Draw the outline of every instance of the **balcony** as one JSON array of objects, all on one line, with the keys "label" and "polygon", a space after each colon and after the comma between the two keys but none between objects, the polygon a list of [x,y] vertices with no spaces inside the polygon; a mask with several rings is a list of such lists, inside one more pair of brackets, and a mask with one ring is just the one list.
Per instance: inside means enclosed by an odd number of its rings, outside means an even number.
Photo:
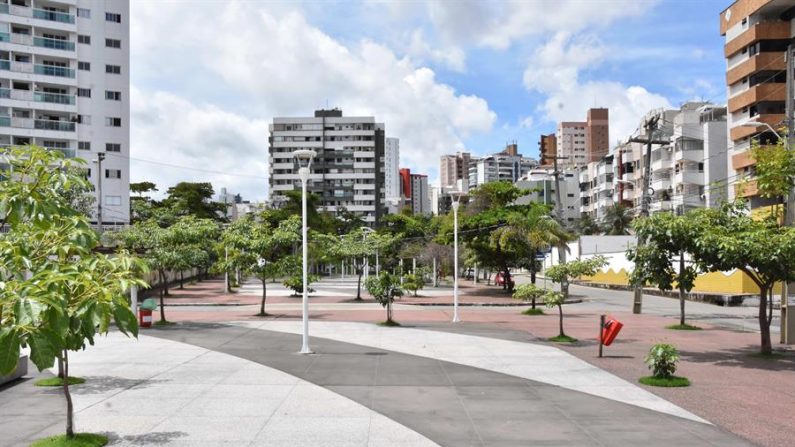
[{"label": "balcony", "polygon": [[[754,127],[750,126],[733,126],[730,131],[730,137],[734,142],[741,139],[767,130],[767,128],[763,126]],[[784,121],[786,116],[783,114],[761,114],[753,117],[755,121],[763,122],[769,124],[775,128],[777,126]]]},{"label": "balcony", "polygon": [[746,167],[750,166],[755,165],[756,162],[750,150],[745,152],[739,153],[732,156],[732,169],[736,170],[740,170]]},{"label": "balcony", "polygon": [[34,92],[34,100],[37,102],[71,105],[75,104],[75,96],[73,95],[51,93],[41,92]]},{"label": "balcony", "polygon": [[0,60],[0,69],[5,70],[10,70],[10,61],[8,60]]},{"label": "balcony", "polygon": [[11,43],[22,45],[33,45],[33,37],[27,34],[17,33],[12,33],[10,37]]},{"label": "balcony", "polygon": [[728,99],[728,109],[730,114],[761,101],[785,101],[786,95],[786,83],[767,83],[765,84],[758,84],[750,88],[744,92]]},{"label": "balcony", "polygon": [[65,67],[46,65],[40,65],[36,64],[38,65],[34,65],[34,73],[44,75],[61,77],[74,78],[75,76],[75,70]]},{"label": "balcony", "polygon": [[74,158],[76,157],[76,153],[75,149],[69,148],[58,148],[46,147],[47,150],[52,151],[56,151],[61,152],[64,156],[66,158]]},{"label": "balcony", "polygon": [[0,98],[6,98],[6,99],[10,98],[10,93],[11,93],[10,89],[6,88],[0,88]]},{"label": "balcony", "polygon": [[786,65],[784,53],[776,52],[765,52],[757,54],[734,67],[729,70],[726,75],[727,85],[733,85],[748,76],[761,70],[775,70],[777,71],[786,69]]},{"label": "balcony", "polygon": [[8,14],[9,12],[9,5],[4,3],[2,4],[0,4],[0,13]]},{"label": "balcony", "polygon": [[75,16],[67,13],[60,12],[50,11],[38,9],[32,9],[32,17],[34,18],[56,22],[74,24],[75,22]]},{"label": "balcony", "polygon": [[33,45],[38,47],[70,51],[74,51],[75,47],[74,43],[67,40],[56,39],[41,37],[33,37]]},{"label": "balcony", "polygon": [[11,118],[8,116],[0,116],[0,126],[5,127],[11,127]]},{"label": "balcony", "polygon": [[704,176],[703,172],[698,172],[697,170],[685,169],[675,173],[674,180],[678,185],[689,184],[701,185],[704,184]]},{"label": "balcony", "polygon": [[734,185],[735,191],[735,196],[741,197],[745,198],[755,196],[759,194],[757,180],[753,180],[743,181],[739,182]]},{"label": "balcony", "polygon": [[10,40],[10,34],[6,32],[0,32],[0,42],[9,42]]},{"label": "balcony", "polygon": [[35,129],[46,130],[62,131],[67,132],[75,132],[75,123],[70,121],[48,120],[35,120]]},{"label": "balcony", "polygon": [[790,26],[789,22],[779,21],[774,22],[760,22],[740,34],[725,45],[724,50],[725,57],[730,57],[749,45],[760,40],[777,39],[790,39]]}]

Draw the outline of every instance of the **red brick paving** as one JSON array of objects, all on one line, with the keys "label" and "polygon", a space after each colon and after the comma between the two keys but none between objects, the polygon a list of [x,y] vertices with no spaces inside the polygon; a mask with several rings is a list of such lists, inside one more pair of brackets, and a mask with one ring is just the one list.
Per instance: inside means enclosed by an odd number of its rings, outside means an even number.
[{"label": "red brick paving", "polygon": [[[795,444],[795,351],[788,350],[784,358],[776,360],[759,359],[750,355],[758,351],[759,335],[702,325],[703,331],[668,331],[665,326],[676,322],[666,318],[648,315],[636,315],[629,312],[617,312],[612,315],[625,324],[614,345],[605,348],[606,358],[597,358],[598,314],[582,311],[569,305],[564,309],[566,333],[581,340],[574,345],[557,345],[576,356],[632,382],[649,373],[643,360],[651,345],[661,342],[672,343],[680,349],[682,357],[677,374],[691,378],[692,386],[685,388],[661,388],[640,386],[734,433],[765,446],[782,446]],[[544,338],[557,335],[557,312],[547,310],[547,315],[534,317],[521,315],[518,307],[466,307],[460,310],[464,323],[481,323],[512,330],[527,331],[529,340],[535,337]],[[171,306],[166,313],[174,321],[227,321],[256,318],[250,308],[188,310]],[[325,310],[310,311],[310,318],[331,321],[382,321],[386,313],[378,306],[371,309]],[[405,324],[428,322],[448,322],[453,317],[450,308],[418,307],[417,309],[395,310],[396,319]],[[179,291],[179,296],[204,297],[214,300],[253,299],[253,304],[259,304],[258,297],[223,297],[208,282]],[[275,312],[271,319],[300,319],[300,309]],[[312,298],[311,303],[350,301],[347,297]],[[293,298],[274,297],[267,302],[299,302]],[[451,301],[450,297],[434,297],[426,300]]]}]

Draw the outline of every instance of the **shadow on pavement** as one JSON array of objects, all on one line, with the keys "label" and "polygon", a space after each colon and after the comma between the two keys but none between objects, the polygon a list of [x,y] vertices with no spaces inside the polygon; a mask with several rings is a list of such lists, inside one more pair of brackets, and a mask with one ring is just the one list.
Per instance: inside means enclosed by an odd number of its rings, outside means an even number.
[{"label": "shadow on pavement", "polygon": [[758,352],[758,346],[751,345],[744,348],[729,349],[713,352],[693,352],[684,350],[680,350],[680,355],[683,360],[696,363],[708,363],[723,366],[727,366],[770,371],[795,371],[795,353],[788,351],[784,352],[780,352],[780,357],[765,358],[756,356]]}]

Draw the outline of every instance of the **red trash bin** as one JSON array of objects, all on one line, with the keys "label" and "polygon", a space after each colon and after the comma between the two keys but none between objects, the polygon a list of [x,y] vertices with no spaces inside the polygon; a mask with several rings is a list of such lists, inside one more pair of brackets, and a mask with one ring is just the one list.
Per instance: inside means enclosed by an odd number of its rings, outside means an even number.
[{"label": "red trash bin", "polygon": [[152,310],[146,309],[139,309],[139,327],[146,328],[150,328],[152,324]]},{"label": "red trash bin", "polygon": [[601,335],[603,344],[606,346],[610,346],[620,331],[623,326],[623,324],[617,320],[611,317],[608,317],[602,329],[602,333]]}]

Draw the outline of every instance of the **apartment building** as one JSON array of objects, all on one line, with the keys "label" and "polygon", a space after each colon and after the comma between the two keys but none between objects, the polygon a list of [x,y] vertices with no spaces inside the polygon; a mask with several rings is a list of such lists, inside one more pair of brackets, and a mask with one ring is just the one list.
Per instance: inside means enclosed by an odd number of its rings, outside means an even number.
[{"label": "apartment building", "polygon": [[[559,122],[554,139],[555,154],[559,157],[558,164],[566,167],[583,166],[591,162],[597,162],[609,153],[610,149],[609,136],[609,111],[605,108],[592,108],[587,111],[586,122]],[[541,141],[542,164],[552,163],[551,154],[544,157],[545,150],[544,145],[551,146],[553,142],[543,135]],[[550,147],[546,152],[551,153]]]},{"label": "apartment building", "polygon": [[[516,204],[527,204],[531,202],[542,203],[557,209],[556,183],[553,169],[537,168],[531,170],[515,183],[518,188],[531,191],[530,193],[517,199]],[[580,218],[579,172],[575,169],[560,170],[559,184],[561,188],[562,218],[566,226],[573,227],[574,223]]]},{"label": "apartment building", "polygon": [[613,154],[603,157],[600,161],[591,162],[579,169],[579,184],[580,214],[589,216],[596,221],[600,221],[605,218],[606,212],[614,203],[615,184],[614,177],[614,164],[615,156]]},{"label": "apartment building", "polygon": [[384,196],[386,200],[387,207],[389,208],[391,213],[397,212],[397,203],[394,201],[399,201],[400,195],[399,158],[399,138],[389,137],[385,139],[385,147],[383,168],[384,180]]},{"label": "apartment building", "polygon": [[726,176],[735,181],[745,177],[752,178],[745,186],[729,188],[730,197],[742,196],[749,200],[751,208],[771,205],[773,199],[765,199],[758,196],[756,184],[753,180],[754,162],[749,152],[752,138],[757,139],[763,144],[776,141],[776,137],[762,125],[747,125],[749,121],[769,124],[775,128],[785,124],[786,80],[786,51],[793,33],[791,21],[795,13],[795,5],[792,1],[780,0],[737,0],[720,14],[720,34],[725,37],[724,55],[727,67],[726,79],[728,94],[727,116],[729,165]]},{"label": "apartment building", "polygon": [[454,155],[450,154],[440,156],[440,185],[443,187],[452,187],[457,185],[460,180],[468,181],[468,173],[470,162],[474,159],[469,152],[459,152]]},{"label": "apartment building", "polygon": [[[129,1],[54,0],[2,0],[0,4],[0,146],[33,144],[62,152],[66,157],[78,157],[86,160],[88,177],[98,194],[101,186],[102,197],[97,197],[103,224],[108,225],[129,223],[129,150],[130,128],[129,77]],[[98,221],[96,214],[91,219]]]},{"label": "apartment building", "polygon": [[514,183],[532,169],[538,166],[538,162],[534,159],[525,157],[518,152],[518,146],[514,143],[506,145],[506,149],[501,152],[489,155],[476,159],[471,160],[469,165],[468,184],[470,190],[487,183],[499,181],[507,181]]},{"label": "apartment building", "polygon": [[540,166],[550,166],[554,163],[554,159],[557,155],[557,139],[555,133],[547,135],[541,135],[539,142]]},{"label": "apartment building", "polygon": [[428,180],[428,176],[424,174],[412,174],[409,168],[403,168],[399,171],[401,182],[401,192],[405,202],[410,208],[413,214],[431,215],[432,211],[432,206],[431,201],[432,193],[429,187]]},{"label": "apartment building", "polygon": [[270,175],[269,202],[277,208],[285,199],[285,191],[300,190],[301,184],[298,174],[298,164],[293,155],[294,150],[307,149],[315,151],[316,155],[311,165],[308,190],[320,196],[320,209],[336,214],[341,207],[358,215],[370,225],[376,224],[382,214],[385,201],[385,180],[384,175],[385,145],[384,124],[376,122],[375,117],[345,117],[340,109],[316,110],[313,117],[275,117],[270,127],[269,149]]}]

